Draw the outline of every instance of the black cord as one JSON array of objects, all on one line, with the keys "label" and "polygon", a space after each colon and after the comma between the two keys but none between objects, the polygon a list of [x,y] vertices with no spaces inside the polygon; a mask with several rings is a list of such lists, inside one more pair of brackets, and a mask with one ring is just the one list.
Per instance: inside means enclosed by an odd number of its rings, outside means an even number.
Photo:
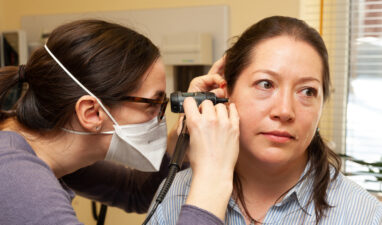
[{"label": "black cord", "polygon": [[152,209],[148,215],[143,223],[143,225],[146,225],[149,221],[153,215],[160,203],[159,201],[156,201],[153,207],[152,208]]},{"label": "black cord", "polygon": [[170,167],[168,175],[162,188],[156,199],[155,203],[150,212],[143,223],[143,225],[146,225],[150,220],[159,204],[162,202],[168,191],[174,179],[177,172],[179,171],[180,167],[177,166],[172,164]]},{"label": "black cord", "polygon": [[98,221],[97,222],[97,225],[104,225],[105,219],[106,218],[107,206],[103,204],[101,204],[101,208],[99,213],[97,216],[97,211],[96,202],[94,201],[91,202],[92,206],[92,213],[94,220]]},{"label": "black cord", "polygon": [[97,210],[96,206],[96,202],[95,201],[91,201],[92,208],[92,212],[93,218],[96,222],[98,219]]},{"label": "black cord", "polygon": [[189,135],[185,123],[186,117],[184,116],[181,133],[178,138],[175,148],[174,153],[171,160],[167,177],[157,197],[154,205],[145,220],[142,225],[146,225],[150,220],[156,210],[158,206],[163,200],[171,186],[176,174],[180,169],[184,158],[187,147],[189,143]]},{"label": "black cord", "polygon": [[106,218],[107,206],[103,204],[101,204],[101,207],[100,212],[98,216],[97,225],[104,225],[105,219]]}]

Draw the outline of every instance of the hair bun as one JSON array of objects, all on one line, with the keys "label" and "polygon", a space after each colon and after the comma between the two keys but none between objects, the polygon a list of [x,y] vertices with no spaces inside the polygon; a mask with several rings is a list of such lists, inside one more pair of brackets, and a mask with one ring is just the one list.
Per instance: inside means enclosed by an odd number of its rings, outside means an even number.
[{"label": "hair bun", "polygon": [[25,72],[25,68],[26,66],[24,65],[20,65],[18,68],[18,72],[19,82],[21,83],[28,82],[26,81]]}]

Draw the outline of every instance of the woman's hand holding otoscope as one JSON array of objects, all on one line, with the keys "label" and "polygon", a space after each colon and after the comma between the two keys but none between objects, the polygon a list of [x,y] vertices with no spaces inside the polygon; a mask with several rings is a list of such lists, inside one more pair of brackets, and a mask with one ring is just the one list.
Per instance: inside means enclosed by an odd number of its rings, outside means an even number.
[{"label": "woman's hand holding otoscope", "polygon": [[[167,193],[174,179],[176,174],[181,168],[190,139],[187,128],[186,123],[186,116],[184,116],[182,122],[182,128],[177,140],[174,152],[171,159],[169,167],[169,173],[163,186],[157,197],[155,205],[146,219],[143,224],[146,224],[150,219],[150,218],[157,207],[162,201]],[[211,92],[195,92],[191,93],[187,92],[175,92],[170,94],[171,111],[175,113],[184,113],[184,107],[183,109],[184,100],[188,97],[192,97],[197,105],[199,105],[205,100],[210,100],[214,105],[218,103],[223,103],[228,102],[228,98],[217,98],[215,94]]]},{"label": "woman's hand holding otoscope", "polygon": [[171,94],[171,107],[172,111],[178,113],[185,112],[182,122],[182,130],[179,135],[170,165],[169,174],[157,197],[156,201],[143,224],[147,224],[157,207],[164,198],[171,185],[176,173],[181,167],[187,148],[189,147],[188,157],[190,162],[193,173],[193,177],[189,194],[185,204],[193,205],[208,211],[214,214],[222,220],[224,220],[225,210],[233,189],[233,172],[237,160],[239,149],[239,117],[234,104],[225,105],[217,103],[225,103],[229,100],[225,98],[220,98],[225,96],[225,81],[222,77],[222,69],[224,66],[224,57],[214,64],[210,71],[207,75],[195,78],[191,83],[187,93],[176,92]]},{"label": "woman's hand holding otoscope", "polygon": [[[217,98],[215,94],[211,92],[175,92],[170,94],[171,111],[175,113],[184,113],[183,105],[184,101],[187,97],[191,97],[194,99],[198,106],[205,100],[210,100],[214,105],[220,103],[224,103],[228,102],[228,98]],[[171,160],[170,165],[177,165],[180,170],[189,142],[189,135],[187,129],[186,122],[186,116],[183,117],[181,133],[179,134],[174,153]]]},{"label": "woman's hand holding otoscope", "polygon": [[227,106],[223,104],[218,104],[214,106],[211,101],[205,101],[201,103],[199,111],[194,100],[188,97],[184,102],[184,109],[187,116],[186,122],[190,135],[190,149],[188,156],[193,173],[190,191],[185,204],[195,205],[212,213],[224,221],[225,211],[233,189],[233,174],[239,151],[239,117],[234,104],[232,103]]}]

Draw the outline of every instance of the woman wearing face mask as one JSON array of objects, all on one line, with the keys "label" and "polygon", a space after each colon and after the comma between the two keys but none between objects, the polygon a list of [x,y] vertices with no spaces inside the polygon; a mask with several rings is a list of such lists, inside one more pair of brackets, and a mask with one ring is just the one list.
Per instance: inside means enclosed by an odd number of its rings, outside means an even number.
[{"label": "woman wearing face mask", "polygon": [[[332,150],[325,144],[317,129],[323,106],[329,95],[329,71],[327,50],[318,32],[302,21],[294,18],[276,16],[263,19],[246,30],[237,41],[226,53],[226,63],[223,71],[227,82],[227,95],[236,106],[240,119],[240,151],[233,178],[233,191],[225,213],[225,224],[295,224],[348,225],[369,224],[378,225],[382,224],[382,204],[373,196],[340,173],[340,161]],[[189,187],[193,182],[195,172],[193,168],[179,173],[167,195],[151,220],[152,224],[175,224],[180,205],[195,194]],[[194,110],[192,99],[186,99],[184,106],[188,117],[188,128],[200,126],[192,119],[199,117],[199,112]],[[194,132],[190,132],[191,136],[191,143],[197,141],[201,146],[204,141],[192,139]]]},{"label": "woman wearing face mask", "polygon": [[[165,79],[164,66],[160,58],[159,50],[145,37],[130,29],[119,25],[98,20],[83,20],[69,23],[56,28],[51,34],[45,46],[35,51],[26,65],[15,67],[5,67],[0,69],[0,98],[3,105],[11,88],[21,83],[28,84],[25,92],[11,109],[1,110],[0,117],[0,207],[0,224],[80,224],[75,215],[71,203],[75,191],[82,195],[129,211],[142,212],[146,211],[159,184],[167,173],[168,157],[161,158],[165,155],[167,134],[164,113],[168,99],[165,94]],[[190,91],[209,91],[225,81],[216,74],[210,74],[196,79],[191,84]],[[202,212],[214,218],[212,214],[196,199],[193,205],[186,207],[181,218],[185,218],[195,212]],[[221,60],[212,68],[211,73],[217,72],[222,66]],[[216,132],[227,127],[217,125],[213,127]],[[221,120],[232,121],[225,110],[226,116]],[[209,110],[214,110],[214,106],[210,106]],[[191,165],[198,167],[198,162]]]}]

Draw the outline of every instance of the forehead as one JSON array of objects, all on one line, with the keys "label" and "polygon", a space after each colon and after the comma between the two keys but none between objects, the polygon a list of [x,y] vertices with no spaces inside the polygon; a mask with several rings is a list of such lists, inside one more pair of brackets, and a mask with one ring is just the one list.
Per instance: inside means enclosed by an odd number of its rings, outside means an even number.
[{"label": "forehead", "polygon": [[140,84],[140,87],[135,91],[130,94],[132,96],[142,97],[146,97],[151,98],[158,94],[162,94],[165,92],[166,86],[166,81],[164,64],[160,58],[158,58],[149,68],[142,77]]},{"label": "forehead", "polygon": [[249,69],[258,69],[271,70],[282,75],[288,75],[288,77],[296,77],[312,76],[321,81],[322,83],[323,66],[321,57],[311,45],[304,41],[299,40],[293,37],[287,36],[278,36],[263,41],[256,45],[252,50],[250,58]]}]

